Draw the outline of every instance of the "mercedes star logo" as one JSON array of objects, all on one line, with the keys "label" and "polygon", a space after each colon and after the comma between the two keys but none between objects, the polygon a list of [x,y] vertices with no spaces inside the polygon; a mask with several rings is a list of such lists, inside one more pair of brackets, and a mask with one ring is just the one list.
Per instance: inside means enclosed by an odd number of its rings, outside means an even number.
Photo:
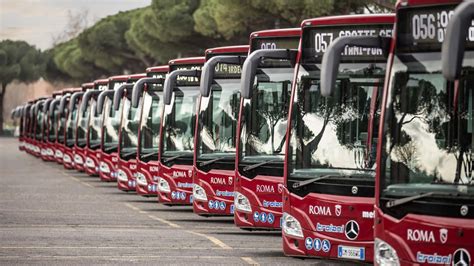
[{"label": "mercedes star logo", "polygon": [[348,239],[353,240],[355,240],[357,237],[359,233],[359,226],[357,222],[353,220],[351,220],[347,222],[345,226],[345,235]]},{"label": "mercedes star logo", "polygon": [[456,266],[469,266],[470,264],[470,256],[466,249],[460,248],[461,249],[457,249],[454,253],[453,260],[453,265]]}]

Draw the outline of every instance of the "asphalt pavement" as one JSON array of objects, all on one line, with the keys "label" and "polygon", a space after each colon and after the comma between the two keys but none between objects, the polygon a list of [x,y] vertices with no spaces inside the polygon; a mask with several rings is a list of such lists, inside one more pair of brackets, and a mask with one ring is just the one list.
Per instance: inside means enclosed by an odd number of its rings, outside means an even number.
[{"label": "asphalt pavement", "polygon": [[318,265],[340,265],[340,262],[285,257],[281,249],[281,232],[262,231],[250,232],[235,228],[232,217],[201,217],[194,214],[191,206],[171,207],[158,204],[155,198],[145,198],[132,193],[121,192],[116,187],[116,183],[105,183],[96,178],[71,170],[66,170],[56,163],[46,162],[18,150],[17,138],[0,138],[0,265],[21,264],[133,264],[197,265],[201,264],[264,265],[272,264],[285,265],[307,264]]}]

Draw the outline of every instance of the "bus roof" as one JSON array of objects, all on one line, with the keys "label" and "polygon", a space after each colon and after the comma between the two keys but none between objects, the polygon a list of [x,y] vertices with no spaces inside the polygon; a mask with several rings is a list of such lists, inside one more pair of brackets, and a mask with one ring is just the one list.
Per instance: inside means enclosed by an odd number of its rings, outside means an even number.
[{"label": "bus roof", "polygon": [[109,79],[107,78],[105,79],[100,79],[94,80],[93,84],[96,85],[107,85],[109,83]]},{"label": "bus roof", "polygon": [[333,16],[321,17],[309,19],[304,20],[301,24],[302,28],[310,26],[319,25],[338,25],[343,24],[347,25],[358,24],[368,24],[383,23],[385,24],[394,23],[395,19],[395,14],[393,13],[391,14],[365,14],[353,15]]},{"label": "bus roof", "polygon": [[204,64],[205,62],[205,57],[201,56],[202,57],[189,57],[185,58],[173,59],[169,61],[169,66],[174,65],[179,65],[198,64]]},{"label": "bus roof", "polygon": [[453,4],[463,2],[460,0],[398,0],[396,4],[396,9],[400,8],[402,6],[416,6],[431,5],[448,4],[452,3]]},{"label": "bus roof", "polygon": [[128,79],[135,80],[136,80],[147,77],[146,73],[137,73],[129,75]]},{"label": "bus roof", "polygon": [[117,76],[112,76],[107,79],[110,81],[127,81],[130,75],[115,75]]},{"label": "bus roof", "polygon": [[236,45],[234,46],[229,46],[210,48],[206,49],[205,53],[206,57],[208,54],[218,54],[237,53],[248,53],[248,51],[250,47],[249,45]]},{"label": "bus roof", "polygon": [[169,71],[169,66],[167,65],[162,65],[158,66],[148,67],[146,70],[147,73],[168,73]]},{"label": "bus roof", "polygon": [[300,36],[301,30],[300,28],[287,28],[283,29],[276,29],[264,30],[253,32],[250,34],[250,38],[263,37],[277,37],[296,36]]},{"label": "bus roof", "polygon": [[93,89],[94,87],[94,82],[89,82],[88,83],[84,83],[80,86],[84,89]]}]

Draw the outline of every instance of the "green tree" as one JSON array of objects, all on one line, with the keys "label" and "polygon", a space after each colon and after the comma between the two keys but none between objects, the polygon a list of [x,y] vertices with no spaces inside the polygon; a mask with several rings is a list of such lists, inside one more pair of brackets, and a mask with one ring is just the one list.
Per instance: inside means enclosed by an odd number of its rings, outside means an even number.
[{"label": "green tree", "polygon": [[3,102],[7,89],[7,87],[12,81],[17,80],[24,82],[32,82],[38,80],[41,76],[44,70],[44,58],[41,52],[33,46],[23,41],[17,41],[5,40],[0,42],[0,81],[1,85],[0,98],[0,134],[3,134]]}]

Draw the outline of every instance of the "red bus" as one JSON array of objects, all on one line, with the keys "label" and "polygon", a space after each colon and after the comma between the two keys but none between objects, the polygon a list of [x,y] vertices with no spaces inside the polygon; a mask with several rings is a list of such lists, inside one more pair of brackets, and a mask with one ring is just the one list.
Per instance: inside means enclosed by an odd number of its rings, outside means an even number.
[{"label": "red bus", "polygon": [[241,81],[241,99],[237,132],[237,152],[235,169],[234,222],[239,228],[256,229],[280,229],[280,220],[282,208],[283,162],[285,152],[284,147],[288,108],[297,50],[300,37],[300,28],[296,29],[286,29],[270,30],[255,32],[250,35],[250,53],[243,66]]},{"label": "red bus", "polygon": [[101,134],[102,130],[103,114],[99,114],[97,111],[97,105],[98,97],[100,93],[109,89],[109,79],[100,79],[94,81],[94,93],[91,94],[88,100],[88,105],[90,105],[90,110],[91,114],[87,128],[86,139],[86,145],[84,153],[85,160],[84,167],[86,173],[90,176],[99,176],[99,159],[101,151],[100,147],[101,145]]},{"label": "red bus", "polygon": [[[94,89],[94,83],[93,82],[89,83],[82,83],[81,87],[84,93],[79,102],[77,113],[76,131],[75,135],[73,151],[74,168],[78,171],[83,172],[85,171],[85,150],[87,143],[87,133],[91,110],[88,104],[90,96],[89,91]],[[83,98],[87,95],[87,99]]]},{"label": "red bus", "polygon": [[121,75],[119,76],[113,76],[109,78],[109,90],[103,92],[98,96],[97,111],[98,114],[103,114],[101,137],[101,151],[99,159],[99,175],[101,180],[105,182],[116,181],[116,166],[118,159],[117,155],[119,139],[119,131],[122,112],[120,111],[115,111],[113,107],[113,99],[114,91],[118,89],[121,85],[125,84],[129,77],[129,75]]},{"label": "red bus", "polygon": [[43,137],[44,121],[43,106],[45,102],[47,99],[47,97],[41,97],[37,99],[36,100],[33,110],[33,118],[34,122],[33,131],[33,147],[32,154],[36,157],[41,157],[41,151],[43,147]]},{"label": "red bus", "polygon": [[48,148],[47,153],[50,158],[50,161],[56,161],[56,152],[55,154],[57,143],[57,136],[59,116],[58,111],[60,102],[63,96],[63,91],[60,91],[55,97],[55,99],[51,102],[49,106],[48,117]]},{"label": "red bus", "polygon": [[[287,152],[285,158],[285,185],[283,195],[283,215],[282,219],[283,241],[283,250],[287,256],[306,256],[372,262],[373,258],[373,214],[375,183],[375,154],[381,101],[387,58],[382,49],[382,44],[387,44],[393,30],[395,16],[391,14],[360,15],[324,17],[302,21],[302,34],[292,92],[289,116],[290,122],[287,132]],[[327,61],[332,64],[334,80],[332,84],[325,83]],[[354,45],[365,40],[375,40],[373,44],[362,43],[363,47]]]},{"label": "red bus", "polygon": [[24,123],[23,132],[24,130],[23,137],[24,145],[24,150],[28,153],[30,153],[31,145],[31,126],[32,122],[31,115],[31,110],[33,107],[34,101],[28,101],[23,111]]},{"label": "red bus", "polygon": [[128,77],[127,84],[125,84],[115,91],[113,106],[116,112],[117,111],[121,110],[122,113],[119,132],[119,141],[117,157],[118,158],[117,167],[117,188],[123,191],[135,191],[136,184],[135,175],[137,165],[136,161],[138,146],[138,130],[140,121],[141,107],[140,103],[137,108],[131,107],[131,102],[133,86],[136,81],[147,76],[144,74],[135,74]]},{"label": "red bus", "polygon": [[201,69],[205,61],[205,57],[192,57],[172,60],[169,61],[170,73],[167,75],[164,86],[164,107],[160,132],[159,164],[158,195],[158,202],[169,205],[191,205],[193,200],[192,193],[193,163],[195,123],[199,93],[199,81]]},{"label": "red bus", "polygon": [[54,142],[50,142],[50,132],[53,132],[52,126],[52,122],[50,118],[50,114],[49,112],[51,103],[58,97],[60,97],[60,92],[54,92],[51,98],[49,98],[44,102],[42,111],[43,113],[43,133],[42,140],[43,146],[41,150],[41,158],[45,161],[50,161],[54,160],[54,152],[52,148]]},{"label": "red bus", "polygon": [[[383,97],[380,132],[381,139],[377,147],[375,222],[375,263],[397,265],[429,264],[472,265],[474,258],[474,195],[472,187],[473,166],[472,162],[473,136],[472,128],[474,83],[473,70],[474,28],[472,22],[473,3],[469,0],[462,4],[458,1],[411,0],[398,2],[396,6],[397,19],[388,62],[387,80]],[[451,66],[455,75],[447,75],[449,80],[444,79],[441,70],[446,61],[449,74],[452,60],[458,62]],[[448,45],[448,58],[441,58],[443,40]],[[461,45],[450,46],[453,41]],[[454,25],[446,30],[447,24]]]},{"label": "red bus", "polygon": [[147,77],[142,79],[138,80],[133,89],[132,102],[132,107],[138,107],[141,103],[142,107],[140,118],[138,138],[137,169],[135,173],[136,181],[136,193],[143,196],[157,196],[157,186],[159,162],[158,164],[159,134],[163,105],[163,86],[166,75],[169,71],[168,65],[151,67],[146,69]]},{"label": "red bus", "polygon": [[195,135],[194,163],[193,190],[193,212],[200,215],[233,215],[234,209],[233,203],[234,199],[235,148],[238,114],[240,103],[240,86],[241,68],[249,49],[248,45],[208,48],[205,53],[206,62],[202,69],[200,84],[201,94],[199,98]]},{"label": "red bus", "polygon": [[75,160],[73,152],[76,140],[76,131],[78,119],[78,111],[81,100],[84,93],[83,91],[79,91],[72,94],[69,101],[68,105],[68,109],[66,123],[64,143],[65,143],[64,147],[63,156],[63,165],[65,169],[74,169]]},{"label": "red bus", "polygon": [[56,118],[58,125],[57,124],[56,142],[54,146],[55,148],[55,159],[58,164],[63,164],[63,160],[64,152],[66,144],[65,140],[66,130],[66,124],[68,116],[69,108],[69,103],[72,93],[78,92],[78,90],[73,88],[63,90],[63,95],[59,103],[58,108],[57,116]]}]

